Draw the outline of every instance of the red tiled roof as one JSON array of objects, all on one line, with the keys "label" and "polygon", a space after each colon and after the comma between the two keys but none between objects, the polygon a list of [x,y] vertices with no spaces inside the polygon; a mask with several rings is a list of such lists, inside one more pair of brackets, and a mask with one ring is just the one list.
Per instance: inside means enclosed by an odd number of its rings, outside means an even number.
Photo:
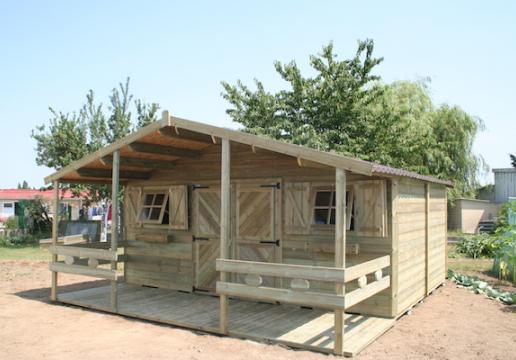
[{"label": "red tiled roof", "polygon": [[[0,189],[0,200],[28,200],[33,199],[37,197],[41,197],[45,199],[52,199],[53,194],[53,190],[47,190],[25,189]],[[76,198],[70,190],[60,190],[60,198],[70,199],[71,198]]]}]

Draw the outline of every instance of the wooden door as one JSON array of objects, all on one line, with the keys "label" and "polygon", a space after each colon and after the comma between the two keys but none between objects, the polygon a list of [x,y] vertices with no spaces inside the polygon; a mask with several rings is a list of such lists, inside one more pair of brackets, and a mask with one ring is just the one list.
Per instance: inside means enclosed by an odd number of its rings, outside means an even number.
[{"label": "wooden door", "polygon": [[216,283],[218,279],[218,274],[215,268],[215,261],[220,255],[220,209],[221,205],[220,198],[220,185],[213,186],[193,188],[193,210],[194,236],[193,238],[195,262],[195,267],[194,288],[203,290],[214,291]]},{"label": "wooden door", "polygon": [[[235,209],[235,237],[236,251],[235,258],[241,260],[263,262],[281,262],[281,213],[279,204],[281,204],[281,188],[279,180],[267,180],[269,181],[249,182],[240,182],[236,184]],[[272,286],[277,285],[275,279],[271,277],[263,277],[263,286]]]}]

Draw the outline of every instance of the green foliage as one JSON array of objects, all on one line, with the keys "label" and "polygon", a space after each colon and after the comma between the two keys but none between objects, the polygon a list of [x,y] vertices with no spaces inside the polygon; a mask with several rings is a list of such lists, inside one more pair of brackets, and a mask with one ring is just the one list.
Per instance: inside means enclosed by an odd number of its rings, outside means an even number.
[{"label": "green foliage", "polygon": [[463,275],[457,273],[452,270],[448,270],[448,278],[463,287],[471,289],[478,294],[484,294],[490,298],[496,300],[498,300],[508,305],[516,304],[516,292],[503,292],[488,285],[486,282],[482,281],[475,277],[471,277]]},{"label": "green foliage", "polygon": [[141,100],[136,100],[135,103],[137,114],[137,128],[143,127],[157,120],[157,112],[159,109],[159,105],[156,103],[147,104],[142,102]]},{"label": "green foliage", "polygon": [[22,183],[18,183],[17,185],[17,189],[30,189],[30,188],[27,181],[24,180]]},{"label": "green foliage", "polygon": [[52,221],[47,212],[47,208],[41,197],[37,197],[33,200],[25,201],[25,208],[27,215],[27,219],[28,229],[31,234],[46,234],[50,235],[52,225]]},{"label": "green foliage", "polygon": [[495,256],[498,251],[506,245],[507,245],[509,241],[507,238],[495,235],[491,235],[483,233],[479,234],[471,235],[466,236],[457,244],[456,249],[457,252],[465,254],[466,256],[474,258],[485,257],[491,258]]},{"label": "green foliage", "polygon": [[0,247],[13,248],[19,247],[34,246],[39,245],[39,240],[42,238],[40,234],[32,234],[28,235],[22,235],[4,236],[0,236]]},{"label": "green foliage", "polygon": [[5,228],[11,230],[20,228],[19,227],[19,222],[17,218],[15,217],[8,217],[4,222],[4,226]]},{"label": "green foliage", "polygon": [[[70,114],[50,109],[52,116],[48,125],[44,124],[36,127],[32,132],[32,137],[36,142],[36,163],[41,166],[46,166],[50,168],[59,169],[106,145],[155,120],[159,105],[155,103],[149,105],[140,100],[134,102],[137,113],[137,123],[133,125],[131,107],[133,103],[133,96],[129,90],[130,81],[128,77],[124,83],[120,83],[118,87],[113,88],[109,98],[108,115],[104,113],[103,103],[96,103],[94,93],[91,89],[86,95],[86,101],[79,110]],[[104,185],[70,185],[69,188],[77,195],[87,192],[93,200],[103,199],[109,196],[109,188]]]},{"label": "green foliage", "polygon": [[505,233],[502,237],[504,240],[504,245],[499,248],[496,252],[495,256],[495,260],[493,264],[493,271],[497,274],[500,279],[507,280],[512,280],[512,282],[516,284],[516,230],[512,230]]},{"label": "green foliage", "polygon": [[511,165],[516,168],[516,156],[512,154],[510,154]]},{"label": "green foliage", "polygon": [[485,167],[482,159],[473,153],[472,146],[476,133],[484,128],[481,121],[469,115],[457,106],[436,106],[432,103],[428,88],[428,80],[395,82],[391,84],[382,84],[373,72],[382,59],[373,56],[374,44],[372,40],[359,41],[355,55],[350,59],[338,60],[331,43],[323,48],[320,54],[310,57],[310,64],[316,74],[312,77],[303,76],[296,63],[283,64],[275,61],[275,70],[288,85],[288,89],[272,93],[266,91],[262,82],[255,80],[256,90],[252,90],[239,81],[234,85],[223,82],[223,96],[232,106],[226,111],[234,121],[244,125],[244,131],[327,151],[332,150],[350,156],[452,180],[456,183],[456,188],[449,194],[452,200],[459,196],[473,196],[476,185],[476,171]]},{"label": "green foliage", "polygon": [[496,235],[501,236],[506,233],[516,229],[516,226],[509,223],[509,211],[516,213],[516,202],[507,202],[502,205],[498,214],[495,225],[496,226],[495,233]]}]

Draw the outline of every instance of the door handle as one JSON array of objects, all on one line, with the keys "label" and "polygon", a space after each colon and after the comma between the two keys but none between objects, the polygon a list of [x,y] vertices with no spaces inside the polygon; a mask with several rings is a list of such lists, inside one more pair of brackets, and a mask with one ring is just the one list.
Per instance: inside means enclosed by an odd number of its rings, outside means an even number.
[{"label": "door handle", "polygon": [[264,244],[274,244],[279,247],[280,245],[280,240],[277,240],[273,241],[259,241],[259,243]]}]

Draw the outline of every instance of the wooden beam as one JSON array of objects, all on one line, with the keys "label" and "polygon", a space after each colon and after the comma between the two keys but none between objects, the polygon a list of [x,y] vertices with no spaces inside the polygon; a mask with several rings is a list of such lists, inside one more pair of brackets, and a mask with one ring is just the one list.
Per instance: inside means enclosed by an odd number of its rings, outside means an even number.
[{"label": "wooden beam", "polygon": [[430,214],[430,192],[429,183],[425,183],[425,294],[428,296],[430,292],[429,264],[430,240],[429,242],[430,226],[429,218]]},{"label": "wooden beam", "polygon": [[[108,169],[85,168],[77,169],[77,173],[81,176],[85,177],[102,178],[106,178],[108,179],[112,177],[112,171]],[[145,180],[150,178],[150,172],[130,171],[124,170],[126,171],[119,171],[119,177],[127,179],[140,179]]]},{"label": "wooden beam", "polygon": [[45,183],[49,183],[55,180],[59,180],[67,176],[74,171],[84,167],[96,160],[113,153],[113,151],[121,148],[139,139],[148,135],[155,134],[157,130],[167,125],[170,125],[170,119],[168,118],[165,120],[152,122],[152,123],[142,128],[137,131],[122,138],[109,145],[81,158],[80,160],[75,161],[52,174],[44,178]]},{"label": "wooden beam", "polygon": [[[172,161],[168,161],[148,159],[137,158],[125,157],[120,157],[120,166],[127,166],[140,167],[154,169],[171,169],[175,168],[175,163]],[[110,156],[102,157],[102,162],[106,165],[112,165],[114,159]]]},{"label": "wooden beam", "polygon": [[63,255],[76,257],[83,258],[92,258],[104,260],[108,260],[113,261],[117,259],[117,253],[111,250],[99,249],[83,247],[79,247],[67,245],[51,245],[49,248],[49,253],[57,255]]},{"label": "wooden beam", "polygon": [[49,269],[54,272],[60,272],[87,276],[105,279],[111,280],[116,282],[117,275],[115,271],[107,269],[97,268],[91,268],[87,266],[77,265],[68,265],[64,263],[57,262],[53,262],[49,264]]},{"label": "wooden beam", "polygon": [[163,145],[140,142],[134,142],[128,145],[128,147],[131,151],[136,152],[150,154],[168,155],[169,156],[182,157],[195,158],[200,156],[201,151],[197,150],[186,149],[168,146]]},{"label": "wooden beam", "polygon": [[232,273],[249,274],[255,274],[265,276],[293,278],[294,279],[304,279],[317,281],[334,282],[344,283],[347,269],[315,266],[290,264],[268,263],[249,261],[222,259],[216,259],[216,267],[217,271]]},{"label": "wooden beam", "polygon": [[[346,246],[346,171],[340,168],[336,168],[335,179],[336,214],[335,229],[335,268],[345,268]],[[341,308],[334,311],[334,332],[335,336],[334,343],[334,353],[338,355],[343,355],[344,327],[344,312]],[[345,296],[345,287],[341,284],[337,283],[335,286],[336,294],[338,296]]]},{"label": "wooden beam", "polygon": [[[231,153],[229,140],[225,138],[222,139],[221,160],[221,201],[220,224],[220,259],[228,259],[229,250],[228,247],[230,243],[231,229],[231,211],[230,192],[231,188],[230,179],[230,153]],[[227,334],[228,330],[228,296],[225,294],[221,294],[220,297],[220,315],[219,313],[220,329],[221,333]],[[221,270],[220,275],[220,282],[227,282],[227,273]]]},{"label": "wooden beam", "polygon": [[216,291],[223,296],[229,296],[242,297],[256,300],[271,301],[276,302],[276,301],[304,306],[313,306],[317,308],[322,308],[331,310],[336,309],[344,310],[345,300],[344,296],[327,293],[304,291],[303,292],[286,289],[275,288],[262,286],[258,287],[235,283],[225,282],[216,282]]},{"label": "wooden beam", "polygon": [[[119,177],[120,173],[119,169],[120,165],[120,154],[118,149],[113,152],[112,182],[112,197],[111,204],[112,214],[111,237],[111,251],[116,253],[118,248],[119,210]],[[111,281],[111,307],[113,312],[117,312],[118,308],[118,287],[116,278]],[[111,270],[116,273],[117,267],[117,261],[115,260],[111,262]]]},{"label": "wooden beam", "polygon": [[386,289],[390,286],[390,276],[386,276],[379,280],[380,281],[375,281],[369,284],[362,288],[359,288],[345,295],[345,300],[346,308],[349,308],[372,296],[377,293]]},{"label": "wooden beam", "polygon": [[[53,181],[53,206],[54,204],[52,223],[52,245],[56,247],[58,240],[58,235],[59,213],[59,181]],[[57,290],[58,276],[58,272],[53,270],[51,276],[51,300],[56,302],[57,298]],[[58,258],[57,254],[52,254],[52,263],[57,262]]]},{"label": "wooden beam", "polygon": [[164,127],[157,131],[162,135],[169,138],[186,140],[198,142],[208,144],[213,144],[213,136],[205,134],[191,131],[185,129],[169,126],[171,127]]},{"label": "wooden beam", "polygon": [[397,180],[391,180],[391,186],[390,215],[390,222],[389,227],[390,231],[391,251],[390,291],[391,303],[391,317],[393,318],[397,317],[398,307],[398,257],[398,244],[399,240],[398,233],[398,217],[397,213],[398,209],[399,191],[399,185]]},{"label": "wooden beam", "polygon": [[345,283],[356,279],[360,277],[374,272],[380,269],[390,266],[391,262],[390,261],[390,255],[386,255],[349,267],[345,269]]}]

